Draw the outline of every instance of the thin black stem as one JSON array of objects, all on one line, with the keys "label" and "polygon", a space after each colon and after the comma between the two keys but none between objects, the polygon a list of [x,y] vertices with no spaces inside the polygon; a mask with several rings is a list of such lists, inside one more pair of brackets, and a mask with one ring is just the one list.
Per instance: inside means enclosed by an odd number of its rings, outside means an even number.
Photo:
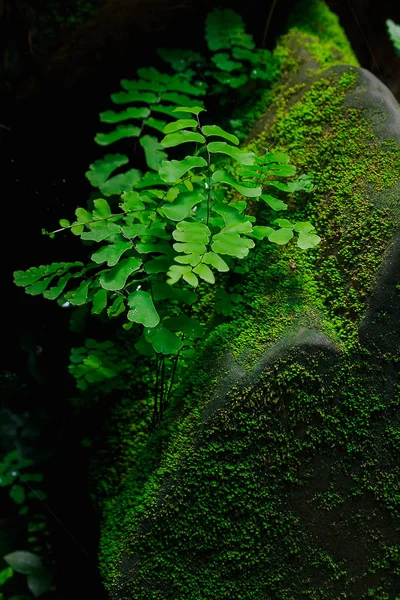
[{"label": "thin black stem", "polygon": [[160,409],[160,421],[162,417],[164,409],[164,397],[165,375],[165,357],[166,356],[162,355],[161,362],[161,375],[160,396],[160,403],[159,401]]},{"label": "thin black stem", "polygon": [[273,0],[267,19],[267,21],[264,30],[262,43],[262,47],[264,48],[266,43],[267,35],[270,25],[274,10],[276,6],[277,0]]},{"label": "thin black stem", "polygon": [[158,355],[156,355],[156,381],[154,394],[153,411],[153,427],[156,425],[158,413],[158,400],[159,378],[159,362]]},{"label": "thin black stem", "polygon": [[[175,358],[171,375],[168,389],[167,393],[165,397],[165,407],[169,406],[168,405],[169,400],[175,377],[180,356],[181,350],[179,350]],[[185,337],[184,333],[181,339],[183,343]]]}]

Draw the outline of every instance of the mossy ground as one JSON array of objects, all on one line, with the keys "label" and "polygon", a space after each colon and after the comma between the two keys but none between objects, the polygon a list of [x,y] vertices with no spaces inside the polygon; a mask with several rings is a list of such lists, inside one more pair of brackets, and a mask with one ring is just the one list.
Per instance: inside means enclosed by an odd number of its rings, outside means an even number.
[{"label": "mossy ground", "polygon": [[[294,246],[279,248],[266,245],[259,250],[241,284],[243,301],[235,307],[231,320],[213,330],[192,367],[180,375],[180,393],[156,431],[148,437],[145,415],[150,401],[126,400],[116,411],[109,449],[119,462],[100,483],[103,519],[101,561],[104,578],[113,598],[226,599],[366,599],[393,600],[400,593],[399,530],[400,436],[398,402],[398,355],[377,356],[359,345],[358,330],[382,257],[397,227],[398,216],[392,203],[379,201],[381,191],[392,189],[397,182],[400,149],[393,141],[380,142],[360,109],[348,107],[343,101],[357,83],[357,71],[351,68],[333,69],[318,75],[318,68],[331,67],[351,56],[339,29],[327,44],[303,32],[291,31],[276,51],[283,58],[283,81],[268,96],[269,109],[257,128],[251,144],[259,149],[269,145],[288,151],[299,172],[312,172],[316,187],[311,199],[300,195],[291,198],[290,210],[298,220],[309,218],[323,237],[321,246],[305,253]],[[318,62],[302,81],[297,69],[309,60]],[[307,343],[307,331],[319,332],[326,343]],[[309,52],[306,60],[293,51],[295,41]],[[299,331],[304,343],[296,345],[293,333]],[[312,34],[325,29],[313,24]]]}]

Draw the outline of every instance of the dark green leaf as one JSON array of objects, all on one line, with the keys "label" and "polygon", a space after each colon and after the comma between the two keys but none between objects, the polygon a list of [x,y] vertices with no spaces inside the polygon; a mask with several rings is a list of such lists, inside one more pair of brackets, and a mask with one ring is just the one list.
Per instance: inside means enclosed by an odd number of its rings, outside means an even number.
[{"label": "dark green leaf", "polygon": [[203,327],[201,325],[197,320],[182,314],[178,316],[165,319],[164,324],[169,330],[174,331],[179,331],[185,334],[186,337],[190,339],[202,337],[204,333]]},{"label": "dark green leaf", "polygon": [[120,194],[124,192],[131,191],[133,187],[137,187],[137,183],[141,180],[142,174],[139,170],[135,169],[131,169],[124,173],[115,176],[111,178],[103,184],[99,186],[102,193],[107,196],[116,195]]},{"label": "dark green leaf", "polygon": [[130,257],[122,260],[110,270],[103,272],[100,276],[100,285],[105,289],[113,291],[117,291],[123,289],[129,276],[140,268],[142,262],[140,258]]},{"label": "dark green leaf", "polygon": [[154,305],[151,295],[147,292],[141,290],[137,290],[128,296],[128,304],[131,310],[128,313],[127,317],[129,321],[143,324],[145,327],[152,328],[158,325],[160,318]]},{"label": "dark green leaf", "polygon": [[100,121],[107,123],[118,123],[130,119],[143,119],[147,117],[150,113],[150,109],[146,107],[130,107],[123,111],[117,112],[110,110],[100,113]]},{"label": "dark green leaf", "polygon": [[28,575],[37,571],[42,568],[42,559],[37,555],[31,552],[25,551],[15,551],[3,557],[7,564],[15,571],[23,574]]},{"label": "dark green leaf", "polygon": [[147,126],[157,130],[158,131],[162,133],[164,133],[164,129],[166,125],[166,122],[161,120],[151,117],[147,119],[146,118],[145,125]]},{"label": "dark green leaf", "polygon": [[71,304],[75,306],[80,306],[86,303],[88,298],[89,287],[91,282],[89,281],[82,281],[80,285],[77,290],[75,290],[68,295],[68,298]]},{"label": "dark green leaf", "polygon": [[203,107],[195,106],[188,107],[180,106],[182,107],[178,107],[173,110],[174,113],[178,112],[185,113],[191,113],[196,115],[197,117],[200,113],[207,110]]},{"label": "dark green leaf", "polygon": [[105,146],[109,145],[115,142],[128,137],[139,137],[141,131],[139,127],[131,125],[120,125],[115,129],[108,133],[100,133],[96,134],[95,139],[96,143],[100,145]]},{"label": "dark green leaf", "polygon": [[153,93],[149,92],[145,92],[134,90],[126,92],[119,92],[111,95],[112,101],[116,104],[124,104],[136,102],[140,102],[150,104],[157,103],[157,95]]},{"label": "dark green leaf", "polygon": [[24,502],[25,498],[25,492],[24,488],[20,485],[13,485],[10,489],[9,493],[10,497],[14,500],[14,502],[18,504],[22,504]]},{"label": "dark green leaf", "polygon": [[183,343],[179,337],[175,334],[166,328],[162,324],[154,330],[149,330],[145,331],[145,335],[147,340],[153,347],[156,352],[167,355],[172,354],[176,354],[183,347]]},{"label": "dark green leaf", "polygon": [[103,158],[96,161],[88,167],[90,170],[86,172],[86,176],[93,186],[98,187],[104,183],[112,172],[119,167],[129,162],[129,160],[127,156],[119,154],[108,154]]},{"label": "dark green leaf", "polygon": [[148,135],[144,135],[140,140],[140,144],[143,148],[145,152],[146,161],[149,168],[157,171],[160,167],[162,162],[166,159],[168,155],[164,152],[163,147],[159,142],[157,138],[153,136]]},{"label": "dark green leaf", "polygon": [[112,305],[108,308],[107,313],[107,314],[110,318],[114,318],[118,316],[125,311],[124,297],[122,296],[118,296],[114,301]]},{"label": "dark green leaf", "polygon": [[242,63],[237,61],[231,60],[229,53],[217,53],[210,58],[214,63],[220,70],[230,72],[236,69],[236,70],[240,69],[243,65]]},{"label": "dark green leaf", "polygon": [[53,581],[52,573],[47,569],[43,568],[28,575],[27,583],[30,590],[35,597],[36,598],[44,594],[50,590],[52,585]]}]

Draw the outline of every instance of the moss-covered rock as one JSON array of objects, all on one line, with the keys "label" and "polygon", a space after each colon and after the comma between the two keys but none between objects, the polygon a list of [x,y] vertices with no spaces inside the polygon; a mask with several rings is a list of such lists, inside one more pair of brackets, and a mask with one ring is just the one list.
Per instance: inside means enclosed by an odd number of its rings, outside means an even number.
[{"label": "moss-covered rock", "polygon": [[[114,599],[255,600],[265,599],[395,599],[400,592],[400,430],[398,352],[400,309],[397,229],[399,225],[400,126],[397,106],[389,91],[373,75],[356,67],[347,43],[339,29],[325,41],[325,24],[334,27],[335,20],[320,1],[310,4],[324,12],[324,27],[308,17],[283,37],[276,51],[282,62],[282,79],[265,99],[262,116],[249,137],[248,144],[259,149],[267,146],[288,151],[300,173],[312,173],[316,187],[311,198],[296,194],[289,204],[297,219],[310,219],[324,239],[320,247],[304,253],[294,246],[282,248],[263,246],[252,261],[250,270],[241,283],[243,300],[234,310],[231,321],[218,327],[204,344],[203,352],[181,386],[181,395],[151,437],[131,419],[121,426],[121,410],[127,415],[127,406],[118,409],[119,429],[109,441],[122,466],[123,478],[105,473],[101,485],[103,520],[101,559],[105,581]],[[131,410],[140,412],[145,406],[136,401]]]}]

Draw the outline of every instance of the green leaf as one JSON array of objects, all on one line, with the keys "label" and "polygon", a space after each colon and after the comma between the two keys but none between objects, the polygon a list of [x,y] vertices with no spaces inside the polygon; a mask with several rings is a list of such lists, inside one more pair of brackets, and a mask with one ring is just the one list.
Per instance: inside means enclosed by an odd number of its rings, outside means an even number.
[{"label": "green leaf", "polygon": [[254,247],[254,241],[246,238],[242,238],[238,233],[224,233],[222,232],[213,236],[212,250],[216,253],[225,254],[236,257],[240,259],[245,258],[248,254],[250,249]]},{"label": "green leaf", "polygon": [[166,273],[168,270],[170,264],[170,260],[162,256],[148,261],[145,264],[145,270],[147,274],[151,274]]},{"label": "green leaf", "polygon": [[86,303],[88,298],[89,287],[91,282],[89,281],[82,281],[77,289],[69,293],[68,299],[72,305],[76,306],[80,306]]},{"label": "green leaf", "polygon": [[206,250],[206,246],[203,244],[195,242],[189,242],[185,243],[177,243],[173,244],[173,247],[176,252],[183,252],[187,254],[195,254],[199,255],[203,254]]},{"label": "green leaf", "polygon": [[110,318],[114,318],[118,316],[125,311],[124,297],[122,296],[118,296],[114,301],[112,305],[108,308],[107,313],[107,314]]},{"label": "green leaf", "polygon": [[132,244],[129,242],[120,242],[108,245],[102,248],[93,254],[91,258],[95,263],[100,264],[107,262],[108,267],[114,266],[120,259],[123,254],[128,250],[132,248]]},{"label": "green leaf", "polygon": [[145,331],[146,340],[151,344],[156,352],[166,355],[178,353],[184,344],[179,337],[168,329],[162,325],[161,325],[154,330],[149,330]]},{"label": "green leaf", "polygon": [[53,579],[51,571],[43,568],[34,572],[29,574],[28,577],[27,583],[30,590],[35,597],[36,598],[43,595],[51,589],[53,581]]},{"label": "green leaf", "polygon": [[241,201],[239,202],[233,202],[229,204],[225,204],[219,203],[213,205],[212,211],[222,216],[226,226],[227,225],[234,223],[242,222],[245,218],[242,214],[245,209],[247,205],[246,201]]},{"label": "green leaf", "polygon": [[182,221],[177,224],[175,231],[173,231],[172,235],[174,239],[180,242],[194,242],[202,244],[207,244],[209,240],[210,233],[210,229],[204,223],[194,222],[190,222]]},{"label": "green leaf", "polygon": [[314,226],[309,222],[298,222],[293,226],[294,231],[308,233],[314,230]]},{"label": "green leaf", "polygon": [[4,585],[13,575],[14,573],[13,569],[10,567],[8,567],[0,571],[0,586]]},{"label": "green leaf", "polygon": [[178,132],[171,134],[166,135],[161,141],[161,145],[165,148],[174,147],[184,143],[192,142],[201,143],[205,143],[205,138],[200,134],[195,132],[183,130]]},{"label": "green leaf", "polygon": [[400,25],[396,24],[393,20],[387,18],[386,23],[386,24],[390,39],[397,50],[400,50]]},{"label": "green leaf", "polygon": [[239,192],[246,197],[253,198],[260,196],[262,192],[262,186],[252,187],[248,187],[238,183],[236,180],[223,170],[218,170],[213,173],[212,178],[213,181],[221,183],[225,183],[232,186]]},{"label": "green leaf", "polygon": [[166,152],[164,152],[163,147],[159,142],[157,138],[153,136],[148,135],[144,135],[140,140],[140,144],[143,148],[145,152],[146,162],[149,168],[158,171],[162,163],[168,156]]},{"label": "green leaf", "polygon": [[193,106],[191,107],[178,107],[173,110],[173,112],[190,113],[195,114],[197,117],[200,113],[201,112],[206,111],[206,109],[202,107],[197,106]]},{"label": "green leaf", "polygon": [[163,162],[159,171],[159,174],[162,180],[168,183],[174,183],[181,179],[183,175],[193,168],[200,167],[206,167],[207,163],[204,158],[192,156],[188,156],[180,161],[175,160]]},{"label": "green leaf", "polygon": [[9,493],[10,497],[14,500],[14,502],[18,504],[22,504],[24,502],[25,498],[25,492],[24,488],[20,485],[13,485],[10,489]]},{"label": "green leaf", "polygon": [[229,271],[229,267],[226,263],[219,255],[214,252],[208,252],[204,255],[203,260],[203,262],[212,266],[216,269],[221,272],[225,272]]},{"label": "green leaf", "polygon": [[297,242],[297,246],[301,248],[302,249],[307,249],[312,248],[319,244],[321,240],[321,238],[317,235],[313,233],[309,233],[304,231],[300,231],[298,239]]},{"label": "green leaf", "polygon": [[191,50],[181,49],[160,48],[156,51],[162,59],[167,62],[170,63],[173,69],[178,72],[186,71],[189,66],[194,63],[203,63],[204,61],[203,57],[198,53]]},{"label": "green leaf", "polygon": [[219,126],[213,125],[206,125],[201,128],[202,133],[207,137],[212,136],[218,136],[228,140],[235,145],[239,145],[239,139],[234,135],[227,132]]},{"label": "green leaf", "polygon": [[117,112],[110,110],[100,113],[100,121],[107,123],[118,123],[125,120],[132,119],[143,119],[148,117],[150,113],[150,109],[146,107],[130,107],[123,111]]},{"label": "green leaf", "polygon": [[230,72],[234,70],[238,70],[243,67],[243,63],[231,60],[229,53],[217,53],[210,58],[214,63],[220,70]]},{"label": "green leaf", "polygon": [[183,276],[184,275],[191,272],[191,267],[189,266],[185,266],[171,265],[166,275],[170,278],[166,282],[170,285],[172,285],[180,280]]},{"label": "green leaf", "polygon": [[166,121],[164,121],[151,117],[147,119],[146,118],[145,125],[147,126],[157,130],[158,131],[162,133],[164,133],[164,129],[166,125]]},{"label": "green leaf", "polygon": [[289,220],[285,219],[277,219],[273,222],[275,223],[280,227],[284,228],[288,228],[293,229],[294,226]]},{"label": "green leaf", "polygon": [[98,187],[104,184],[113,171],[119,167],[129,162],[129,160],[127,156],[119,154],[108,154],[103,158],[96,161],[89,166],[89,170],[85,174],[87,178],[94,187]]},{"label": "green leaf", "polygon": [[123,289],[129,276],[134,272],[138,270],[142,264],[141,259],[133,257],[122,260],[112,268],[112,269],[102,273],[100,276],[100,285],[105,289],[113,291],[117,291]]},{"label": "green leaf", "polygon": [[66,219],[60,219],[59,222],[60,226],[66,228],[70,227],[71,223]]},{"label": "green leaf", "polygon": [[122,87],[127,91],[136,90],[144,90],[156,92],[162,91],[166,87],[159,81],[152,80],[146,81],[144,79],[134,80],[122,79],[120,82]]},{"label": "green leaf", "polygon": [[222,85],[232,87],[230,88],[236,89],[242,86],[247,82],[248,78],[246,74],[242,74],[237,76],[227,72],[217,72],[212,74]]},{"label": "green leaf", "polygon": [[28,575],[37,571],[42,568],[42,559],[38,555],[31,552],[25,551],[15,551],[3,557],[7,564],[15,571],[23,574]]},{"label": "green leaf", "polygon": [[285,227],[275,231],[268,236],[269,241],[279,245],[283,245],[287,243],[293,238],[293,233],[292,229],[288,227]]},{"label": "green leaf", "polygon": [[139,137],[141,132],[140,128],[136,126],[130,125],[119,125],[112,131],[108,133],[100,133],[96,134],[95,139],[96,143],[100,145],[105,146],[109,145],[115,142],[128,137]]},{"label": "green leaf", "polygon": [[111,178],[103,184],[99,186],[102,193],[107,196],[116,195],[120,194],[124,192],[131,191],[133,187],[137,187],[137,183],[141,180],[142,174],[139,170],[135,169],[131,169],[126,172],[115,176]]},{"label": "green leaf", "polygon": [[150,104],[156,103],[158,98],[156,94],[149,92],[145,92],[134,90],[126,92],[119,92],[111,95],[112,101],[116,104],[125,104],[129,103],[140,102]]},{"label": "green leaf", "polygon": [[215,279],[214,275],[209,267],[205,264],[202,263],[193,268],[193,272],[199,276],[202,279],[207,282],[212,284],[215,283]]},{"label": "green leaf", "polygon": [[121,227],[111,222],[105,221],[100,224],[98,224],[89,231],[82,233],[81,238],[83,240],[87,240],[99,242],[103,241],[108,238],[118,233],[121,231]]},{"label": "green leaf", "polygon": [[[190,106],[194,106],[199,101],[196,99],[194,99],[185,94],[175,92],[168,90],[160,94],[161,101],[166,101],[179,106],[183,105]],[[179,92],[184,91],[179,88],[178,90]],[[177,87],[179,86],[174,86]]]},{"label": "green leaf", "polygon": [[166,217],[174,221],[180,221],[186,218],[190,213],[193,207],[204,200],[205,196],[199,191],[195,191],[191,192],[181,192],[173,203],[168,204],[164,204],[160,210],[164,213]]},{"label": "green leaf", "polygon": [[87,210],[80,207],[79,207],[75,210],[75,214],[79,223],[85,223],[91,220],[93,218],[92,217],[91,213],[87,211]]},{"label": "green leaf", "polygon": [[186,337],[190,339],[203,337],[204,333],[204,330],[200,323],[195,319],[187,316],[188,315],[180,314],[182,315],[166,318],[163,324],[170,330],[173,331],[178,331],[185,334]]},{"label": "green leaf", "polygon": [[286,204],[282,201],[270,195],[266,194],[262,194],[261,199],[265,201],[274,211],[278,211],[287,210],[287,204]]},{"label": "green leaf", "polygon": [[264,226],[254,226],[251,233],[247,235],[249,235],[255,239],[259,240],[263,240],[264,238],[269,236],[270,234],[274,232],[274,229],[270,227]]},{"label": "green leaf", "polygon": [[168,124],[164,127],[164,133],[167,134],[173,133],[182,129],[189,128],[197,128],[198,124],[196,120],[192,119],[179,119],[179,120],[172,122]]},{"label": "green leaf", "polygon": [[245,152],[242,150],[224,142],[210,142],[207,146],[208,151],[211,153],[222,153],[227,155],[234,159],[241,164],[246,165],[253,165],[255,157],[254,153],[250,152]]},{"label": "green leaf", "polygon": [[151,295],[148,292],[137,290],[128,296],[128,304],[131,310],[128,313],[127,317],[129,321],[142,324],[146,327],[152,328],[158,325],[160,318],[153,302]]},{"label": "green leaf", "polygon": [[95,199],[93,203],[94,204],[93,217],[94,219],[98,219],[100,220],[109,218],[112,215],[110,207],[108,203],[105,199],[101,198],[97,199]]},{"label": "green leaf", "polygon": [[55,300],[53,299],[55,299],[62,293],[66,286],[68,282],[71,278],[73,274],[67,274],[65,275],[59,279],[57,285],[43,292],[43,296],[47,299]]},{"label": "green leaf", "polygon": [[198,286],[198,278],[192,273],[194,272],[188,272],[184,274],[183,275],[183,279],[190,285],[195,288]]}]

